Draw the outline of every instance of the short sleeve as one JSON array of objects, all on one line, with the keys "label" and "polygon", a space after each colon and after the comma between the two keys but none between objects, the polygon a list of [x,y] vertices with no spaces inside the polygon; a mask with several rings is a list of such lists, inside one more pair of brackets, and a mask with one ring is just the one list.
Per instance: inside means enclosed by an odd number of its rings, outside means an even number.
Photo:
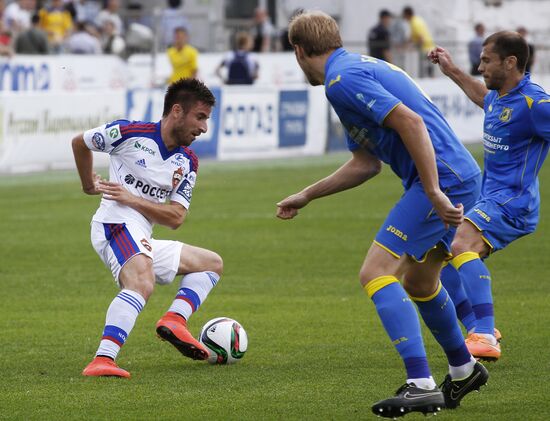
[{"label": "short sleeve", "polygon": [[550,97],[548,97],[536,101],[536,102],[532,108],[532,119],[534,127],[536,134],[542,138],[546,141],[550,141]]},{"label": "short sleeve", "polygon": [[380,82],[370,75],[361,73],[356,75],[348,72],[343,76],[338,76],[328,82],[327,95],[330,102],[338,108],[350,109],[360,114],[381,126],[389,113],[398,105],[402,102],[385,89]]},{"label": "short sleeve", "polygon": [[173,190],[169,200],[179,203],[187,209],[189,209],[192,197],[193,190],[195,185],[198,171],[198,158],[190,148],[184,148],[184,155],[189,161],[189,172],[183,176],[183,171],[182,174],[182,179]]},{"label": "short sleeve", "polygon": [[111,153],[114,148],[119,144],[122,138],[121,126],[128,122],[126,121],[119,120],[86,131],[84,134],[84,140],[88,148],[93,151]]}]

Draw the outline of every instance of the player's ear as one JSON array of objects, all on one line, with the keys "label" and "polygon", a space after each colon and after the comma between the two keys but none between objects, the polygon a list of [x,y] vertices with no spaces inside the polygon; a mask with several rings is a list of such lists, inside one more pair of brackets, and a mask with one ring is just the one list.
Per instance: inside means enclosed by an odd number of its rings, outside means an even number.
[{"label": "player's ear", "polygon": [[506,70],[508,71],[512,71],[517,65],[517,57],[515,56],[508,56],[510,57],[506,57],[505,62]]}]

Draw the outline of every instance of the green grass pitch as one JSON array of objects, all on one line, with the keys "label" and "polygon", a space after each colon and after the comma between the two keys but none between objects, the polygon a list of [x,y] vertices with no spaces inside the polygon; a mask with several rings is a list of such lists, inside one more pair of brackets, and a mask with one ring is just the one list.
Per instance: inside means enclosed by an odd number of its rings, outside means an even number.
[{"label": "green grass pitch", "polygon": [[[178,285],[157,287],[118,358],[119,365],[132,373],[132,380],[85,378],[80,374],[95,352],[102,331],[106,309],[117,291],[109,273],[94,252],[89,241],[89,222],[99,200],[81,193],[76,173],[66,172],[0,177],[0,345],[0,419],[5,420],[272,420],[332,420],[373,419],[371,404],[392,394],[405,381],[402,364],[381,326],[373,305],[358,284],[358,271],[366,252],[385,215],[402,192],[399,181],[386,167],[381,175],[361,187],[310,203],[292,222],[275,219],[275,202],[335,170],[349,155],[337,154],[323,157],[246,163],[202,162],[189,217],[180,229],[173,231],[157,226],[155,237],[175,239],[215,250],[225,259],[225,275],[190,323],[190,328],[196,335],[205,321],[218,316],[230,316],[241,322],[249,334],[249,349],[243,360],[234,366],[214,366],[183,358],[176,350],[156,337],[154,327],[173,299]],[[503,356],[498,363],[488,364],[491,376],[488,387],[467,397],[458,410],[439,413],[438,420],[550,420],[549,386],[550,378],[550,239],[550,164],[541,172],[542,214],[538,232],[520,240],[487,261],[493,276],[497,327],[503,332]],[[428,356],[438,384],[446,373],[446,359],[429,333],[425,333]],[[423,415],[411,414],[406,419],[424,419]]]}]

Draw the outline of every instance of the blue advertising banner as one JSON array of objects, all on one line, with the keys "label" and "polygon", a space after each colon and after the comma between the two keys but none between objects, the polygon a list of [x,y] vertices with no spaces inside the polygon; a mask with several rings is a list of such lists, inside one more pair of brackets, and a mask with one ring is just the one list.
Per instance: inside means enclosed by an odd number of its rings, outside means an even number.
[{"label": "blue advertising banner", "polygon": [[290,91],[281,91],[279,99],[279,147],[285,147],[302,146],[306,144],[307,132],[308,94],[308,90],[294,90]]}]

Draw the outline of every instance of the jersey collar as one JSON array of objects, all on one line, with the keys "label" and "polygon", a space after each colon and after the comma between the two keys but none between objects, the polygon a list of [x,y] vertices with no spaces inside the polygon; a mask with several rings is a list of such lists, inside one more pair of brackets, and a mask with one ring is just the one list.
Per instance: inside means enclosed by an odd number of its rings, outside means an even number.
[{"label": "jersey collar", "polygon": [[344,48],[340,47],[341,48],[336,49],[328,58],[325,64],[325,87],[326,85],[326,79],[328,74],[329,68],[335,60],[339,57],[347,54],[347,52]]}]

